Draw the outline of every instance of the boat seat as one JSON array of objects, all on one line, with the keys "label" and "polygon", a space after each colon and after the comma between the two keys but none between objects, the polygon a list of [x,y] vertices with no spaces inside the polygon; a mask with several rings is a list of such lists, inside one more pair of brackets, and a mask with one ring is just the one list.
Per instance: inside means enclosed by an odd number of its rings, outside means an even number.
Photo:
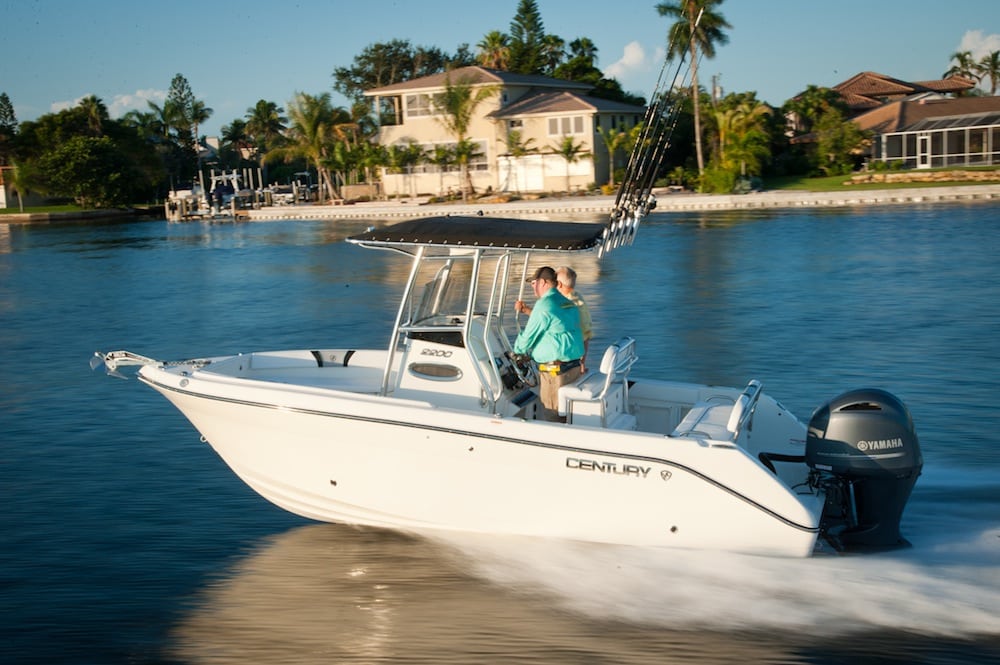
[{"label": "boat seat", "polygon": [[755,379],[749,382],[743,392],[735,398],[723,395],[717,395],[695,404],[688,412],[669,437],[700,437],[720,441],[735,441],[753,417],[762,389],[761,383]]},{"label": "boat seat", "polygon": [[733,433],[728,430],[728,424],[734,405],[734,400],[724,396],[716,396],[704,401],[696,403],[688,412],[670,435],[672,437],[683,437],[704,438],[721,441],[733,440]]},{"label": "boat seat", "polygon": [[565,416],[568,424],[586,425],[614,429],[636,429],[636,418],[628,410],[628,386],[627,375],[637,359],[634,339],[625,336],[607,348],[602,359],[599,372],[589,372],[575,382],[561,387],[558,392],[559,414]]}]

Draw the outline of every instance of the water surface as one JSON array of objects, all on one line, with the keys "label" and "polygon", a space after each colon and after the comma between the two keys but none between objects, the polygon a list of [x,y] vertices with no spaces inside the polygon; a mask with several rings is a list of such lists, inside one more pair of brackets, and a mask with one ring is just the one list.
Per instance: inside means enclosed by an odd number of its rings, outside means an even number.
[{"label": "water surface", "polygon": [[241,483],[170,405],[136,381],[119,381],[90,372],[86,362],[95,350],[127,349],[165,359],[269,349],[385,345],[406,263],[391,253],[360,249],[342,241],[371,222],[291,221],[230,224],[147,222],[0,226],[0,522],[5,543],[0,552],[0,661],[16,663],[445,662],[576,663],[1000,663],[1000,448],[997,409],[1000,362],[1000,204],[978,203],[805,211],[656,214],[641,228],[635,247],[574,263],[595,319],[597,350],[626,333],[638,339],[638,374],[736,386],[755,378],[802,418],[841,391],[868,385],[898,394],[912,410],[926,461],[902,525],[914,548],[877,556],[797,560],[603,546],[521,538],[416,536],[308,522],[269,505]]}]

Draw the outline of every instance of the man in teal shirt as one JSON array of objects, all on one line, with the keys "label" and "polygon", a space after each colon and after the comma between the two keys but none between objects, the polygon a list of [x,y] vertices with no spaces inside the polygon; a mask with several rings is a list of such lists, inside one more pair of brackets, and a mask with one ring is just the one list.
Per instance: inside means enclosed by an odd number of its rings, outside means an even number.
[{"label": "man in teal shirt", "polygon": [[529,354],[538,365],[541,403],[545,410],[544,417],[548,420],[558,420],[558,388],[577,379],[581,373],[580,362],[585,350],[579,311],[575,304],[560,293],[556,287],[557,279],[555,272],[551,267],[545,266],[538,269],[530,281],[537,299],[534,307],[530,309],[520,300],[515,303],[515,309],[519,312],[531,312],[527,322],[515,340],[514,352],[518,354]]}]

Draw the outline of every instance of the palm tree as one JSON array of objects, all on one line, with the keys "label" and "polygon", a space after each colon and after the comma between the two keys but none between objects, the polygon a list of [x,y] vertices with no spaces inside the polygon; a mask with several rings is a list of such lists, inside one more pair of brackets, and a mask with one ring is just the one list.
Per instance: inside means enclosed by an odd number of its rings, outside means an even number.
[{"label": "palm tree", "polygon": [[[368,183],[374,187],[377,181],[374,175],[375,170],[379,167],[387,164],[386,150],[380,144],[367,140],[362,140],[354,153],[355,164],[356,168],[361,169],[364,174],[364,182]],[[378,190],[374,188],[371,192],[372,198],[378,197]]]},{"label": "palm tree", "polygon": [[471,174],[469,170],[469,165],[475,159],[482,156],[479,143],[468,138],[464,138],[456,143],[452,149],[454,154],[456,163],[459,165],[464,184],[462,188],[463,200],[467,200],[467,195],[474,192],[471,180]]},{"label": "palm tree", "polygon": [[980,77],[977,71],[977,66],[970,51],[966,50],[953,53],[950,59],[956,62],[944,74],[945,78],[955,77],[957,76],[977,81],[979,81]]},{"label": "palm tree", "polygon": [[538,150],[533,146],[534,138],[529,138],[525,139],[521,130],[512,129],[507,132],[506,143],[507,153],[513,157],[521,157],[530,153],[534,153]]},{"label": "palm tree", "polygon": [[644,139],[646,125],[644,122],[640,122],[629,129],[627,133],[627,137],[624,145],[623,146],[625,152],[631,154],[634,150],[637,144],[641,141],[648,143],[650,139],[647,137]]},{"label": "palm tree", "polygon": [[329,92],[315,96],[304,93],[297,93],[288,109],[290,124],[288,132],[289,144],[270,151],[265,159],[280,158],[287,160],[295,158],[304,158],[316,168],[319,180],[321,203],[335,195],[332,179],[326,164],[330,146],[334,113]]},{"label": "palm tree", "polygon": [[128,126],[134,128],[142,138],[155,141],[164,136],[164,128],[161,118],[158,114],[151,111],[145,112],[137,110],[129,110],[122,118],[122,122]]},{"label": "palm tree", "polygon": [[414,141],[411,140],[405,144],[394,144],[389,146],[386,152],[388,165],[390,172],[405,174],[408,177],[412,172],[412,167],[417,165],[426,157],[424,149],[420,145]]},{"label": "palm tree", "polygon": [[569,43],[570,57],[573,59],[579,58],[592,63],[596,62],[598,49],[592,40],[586,37],[575,39]]},{"label": "palm tree", "polygon": [[[522,130],[510,129],[508,132],[505,140],[508,159],[508,182],[510,182],[512,168],[514,165],[514,160],[518,159],[528,154],[537,152],[537,148],[533,146],[534,138],[530,138],[524,139]],[[518,191],[517,179],[514,179],[514,191]]]},{"label": "palm tree", "polygon": [[253,143],[246,131],[246,122],[241,119],[235,119],[228,125],[224,125],[222,129],[221,142],[223,146],[235,152],[237,161],[242,161],[248,152],[252,154]]},{"label": "palm tree", "polygon": [[585,152],[583,143],[576,144],[571,135],[564,135],[558,144],[552,146],[555,152],[564,158],[566,162],[566,192],[570,193],[570,165],[581,159],[590,155],[590,153]]},{"label": "palm tree", "polygon": [[439,144],[434,146],[433,150],[426,156],[427,161],[436,166],[439,174],[439,196],[444,196],[444,172],[451,166],[456,163],[455,152],[449,145]]},{"label": "palm tree", "polygon": [[248,108],[245,116],[247,133],[253,140],[260,154],[265,154],[270,147],[282,137],[286,129],[288,119],[284,115],[284,110],[275,103],[261,99],[256,103],[254,107]]},{"label": "palm tree", "polygon": [[15,192],[17,193],[20,213],[24,213],[24,195],[27,191],[27,179],[23,170],[19,166],[17,162],[12,162],[10,167],[5,167],[5,173],[1,179],[7,179]]},{"label": "palm tree", "polygon": [[477,61],[484,67],[500,70],[507,70],[510,62],[510,41],[507,34],[494,30],[487,33],[477,45]]},{"label": "palm tree", "polygon": [[746,176],[748,171],[752,174],[759,174],[763,160],[770,154],[768,136],[765,125],[767,119],[772,113],[771,107],[761,102],[754,99],[743,101],[731,111],[729,143],[726,147],[728,160],[734,166],[738,163],[741,176]]},{"label": "palm tree", "polygon": [[667,16],[677,19],[670,29],[668,57],[675,57],[681,55],[688,48],[692,75],[691,88],[694,113],[694,122],[697,162],[700,176],[704,171],[704,160],[702,147],[700,107],[700,90],[698,82],[698,70],[699,52],[707,58],[715,57],[716,45],[725,45],[728,41],[728,37],[722,30],[731,27],[722,15],[715,10],[724,0],[673,0],[657,4],[656,8],[660,16]]},{"label": "palm tree", "polygon": [[151,101],[146,101],[155,119],[150,125],[159,128],[161,138],[168,139],[171,137],[171,130],[176,129],[180,120],[179,108],[169,100],[166,100],[162,107]]},{"label": "palm tree", "polygon": [[199,127],[210,118],[214,111],[205,105],[203,101],[197,99],[193,99],[188,109],[188,120],[192,127],[192,134],[194,138],[195,148],[197,155],[199,172],[201,169],[201,150],[199,146]]},{"label": "palm tree", "polygon": [[996,95],[997,88],[1000,81],[1000,51],[992,51],[984,56],[977,65],[977,71],[980,80],[989,79],[990,83],[990,95]]},{"label": "palm tree", "polygon": [[247,109],[246,116],[246,132],[253,142],[263,170],[262,182],[269,182],[267,170],[266,154],[271,148],[276,146],[284,137],[288,120],[284,115],[284,109],[273,102],[261,99],[252,107]]},{"label": "palm tree", "polygon": [[177,102],[169,97],[164,101],[162,107],[151,101],[147,101],[151,118],[143,119],[145,126],[156,134],[152,136],[158,152],[166,165],[171,181],[171,187],[182,181],[187,181],[192,178],[193,157],[189,134],[190,128],[186,123],[182,109]]},{"label": "palm tree", "polygon": [[103,131],[103,122],[109,118],[107,108],[104,102],[94,95],[90,95],[79,102],[78,107],[84,112],[87,122],[88,130],[91,136],[98,137],[102,135]]},{"label": "palm tree", "polygon": [[620,149],[624,147],[628,141],[628,134],[623,131],[612,129],[606,129],[598,125],[597,130],[603,141],[608,153],[609,173],[609,180],[608,185],[613,189],[615,185],[615,153]]},{"label": "palm tree", "polygon": [[331,120],[331,135],[333,139],[332,148],[337,166],[334,171],[341,183],[357,184],[357,170],[361,160],[360,151],[360,127],[345,109],[339,107],[333,110],[333,116]]},{"label": "palm tree", "polygon": [[565,60],[566,54],[566,44],[564,40],[556,35],[546,34],[541,41],[541,48],[540,52],[542,68],[545,73],[550,74]]},{"label": "palm tree", "polygon": [[435,96],[433,103],[440,115],[435,116],[439,123],[456,138],[456,156],[462,173],[463,189],[463,201],[473,190],[471,176],[468,170],[468,162],[477,154],[467,148],[469,127],[479,104],[498,93],[495,86],[474,87],[464,80],[459,80],[453,84],[449,75],[445,83],[445,91],[439,96]]}]

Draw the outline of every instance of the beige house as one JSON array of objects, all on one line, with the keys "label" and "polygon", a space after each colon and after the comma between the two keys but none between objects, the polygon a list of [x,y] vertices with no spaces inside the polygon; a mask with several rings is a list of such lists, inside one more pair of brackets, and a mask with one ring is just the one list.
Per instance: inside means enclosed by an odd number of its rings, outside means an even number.
[{"label": "beige house", "polygon": [[[438,146],[454,146],[457,138],[447,130],[434,96],[444,92],[448,84],[490,89],[491,94],[476,107],[467,137],[477,144],[479,155],[470,162],[469,171],[475,191],[518,192],[567,191],[575,191],[607,183],[610,173],[609,155],[597,127],[626,131],[642,121],[644,108],[588,96],[591,85],[540,76],[518,74],[474,66],[365,91],[365,96],[371,98],[380,127],[377,141],[384,146],[417,144],[429,155]],[[406,173],[383,172],[383,188],[387,195],[438,195],[462,190],[458,166],[439,167],[428,160],[408,169]],[[580,147],[579,158],[571,163],[556,151],[567,135]],[[623,167],[626,154],[617,151],[614,168]],[[511,132],[520,137],[520,145],[528,150],[516,150],[512,144]]]}]

